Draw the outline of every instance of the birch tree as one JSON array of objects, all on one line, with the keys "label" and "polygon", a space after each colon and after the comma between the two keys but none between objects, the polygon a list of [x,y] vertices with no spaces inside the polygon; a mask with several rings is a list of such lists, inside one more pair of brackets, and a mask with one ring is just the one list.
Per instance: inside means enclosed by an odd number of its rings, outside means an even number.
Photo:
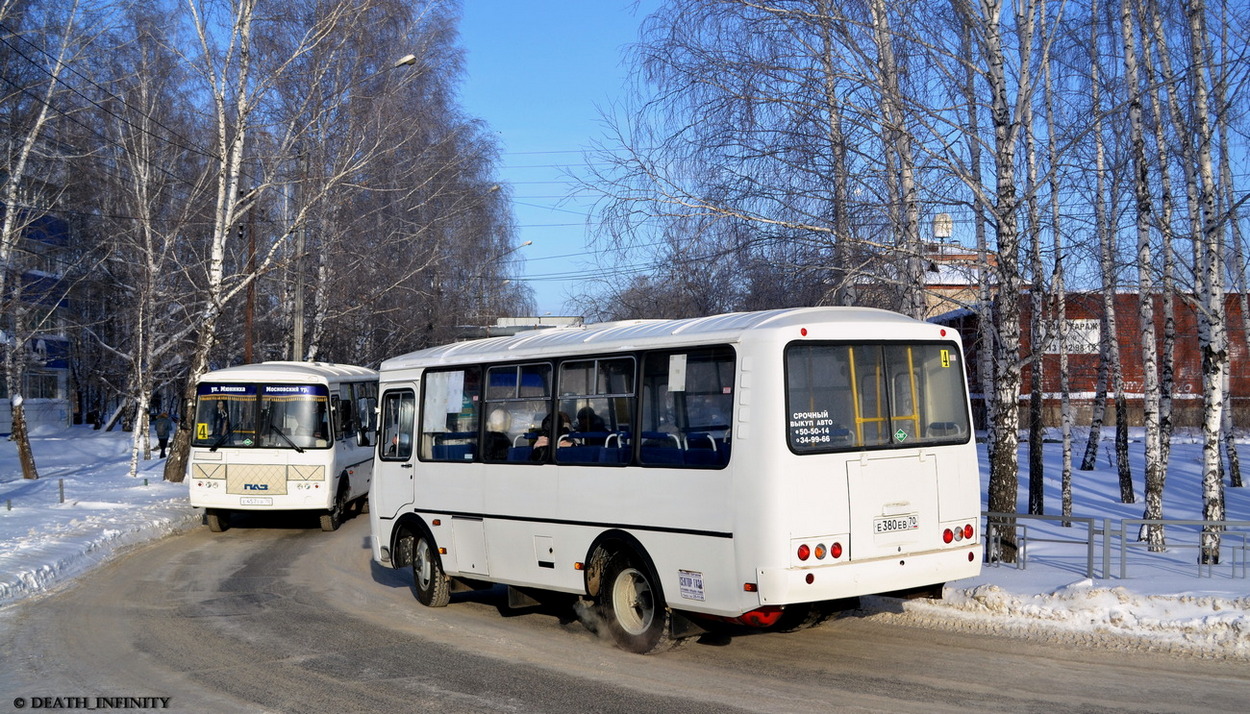
[{"label": "birch tree", "polygon": [[[1142,518],[1160,518],[1162,511],[1162,498],[1166,474],[1160,443],[1159,405],[1160,401],[1154,307],[1155,294],[1151,245],[1151,229],[1154,222],[1153,203],[1150,186],[1150,164],[1147,158],[1141,80],[1138,69],[1137,26],[1131,0],[1120,0],[1119,22],[1123,51],[1125,89],[1128,95],[1128,110],[1134,195],[1135,199],[1136,260],[1138,291],[1138,322],[1140,333],[1140,353],[1142,362],[1143,420],[1145,443],[1145,510]],[[1147,527],[1141,538],[1150,542],[1152,549],[1160,549],[1164,543],[1160,526]]]},{"label": "birch tree", "polygon": [[[981,13],[974,24],[979,51],[985,62],[984,77],[989,90],[995,184],[991,208],[998,255],[998,282],[993,409],[987,428],[993,433],[988,500],[989,511],[1001,513],[1015,513],[1017,506],[1019,421],[1019,398],[1021,382],[1020,338],[1020,297],[1022,276],[1019,266],[1019,233],[1017,223],[1021,206],[1016,183],[1016,156],[1022,118],[1032,93],[1032,48],[1034,37],[1034,6],[1023,2],[1014,18],[1019,61],[1014,77],[1009,77],[1003,35],[1006,27],[1003,16],[1007,9],[999,0],[983,0],[977,9],[965,4],[960,11],[973,17]],[[1002,552],[989,554],[991,558],[1015,562],[1015,540],[1013,531],[1001,541]]]},{"label": "birch tree", "polygon": [[179,412],[184,416],[174,434],[164,472],[166,481],[180,482],[184,479],[191,432],[191,420],[187,417],[193,413],[194,381],[208,370],[209,355],[216,338],[217,321],[227,298],[224,288],[226,243],[246,202],[239,199],[244,163],[244,149],[254,130],[251,120],[258,101],[252,52],[256,0],[235,0],[223,9],[224,17],[215,16],[216,6],[188,0],[186,8],[191,29],[197,42],[196,54],[190,64],[207,96],[213,135],[208,185],[215,194],[209,231],[201,308],[194,314],[196,331],[195,346],[190,358],[187,387]]},{"label": "birch tree", "polygon": [[[1223,483],[1220,472],[1225,380],[1228,363],[1224,285],[1223,241],[1224,224],[1216,209],[1217,191],[1212,148],[1214,143],[1210,117],[1209,46],[1205,25],[1205,0],[1184,0],[1189,37],[1189,58],[1188,87],[1192,94],[1196,154],[1187,158],[1196,164],[1197,192],[1202,228],[1197,247],[1198,260],[1195,266],[1198,290],[1199,341],[1203,364],[1203,473],[1202,480],[1203,518],[1208,521],[1221,521],[1224,517]],[[1219,563],[1220,532],[1217,526],[1203,531],[1201,559],[1203,563]]]},{"label": "birch tree", "polygon": [[[1168,113],[1167,104],[1161,98],[1161,93],[1172,84],[1160,81],[1161,72],[1155,69],[1156,60],[1163,66],[1167,61],[1160,18],[1155,0],[1148,0],[1138,5],[1142,30],[1143,83],[1146,88],[1145,95],[1149,102],[1155,148],[1153,159],[1159,181],[1158,212],[1162,259],[1160,288],[1163,325],[1159,383],[1159,440],[1158,473],[1166,479],[1173,428],[1172,414],[1176,333],[1173,228],[1174,199],[1172,193],[1172,174],[1166,129]],[[1153,485],[1148,477],[1146,486],[1147,502],[1144,518],[1162,519],[1162,503],[1153,504],[1149,494]],[[1161,528],[1148,534],[1153,546],[1165,545],[1165,536]]]},{"label": "birch tree", "polygon": [[[1060,172],[1054,168],[1059,165],[1060,147],[1055,108],[1055,85],[1052,76],[1056,63],[1053,53],[1049,53],[1042,64],[1044,113],[1046,138],[1047,162],[1052,168],[1048,178],[1049,208],[1054,259],[1051,287],[1056,328],[1054,337],[1058,354],[1057,373],[1060,402],[1061,460],[1060,488],[1061,514],[1071,517],[1073,504],[1072,483],[1072,434],[1074,419],[1071,399],[1068,354],[1070,346],[1067,312],[1067,288],[1065,279],[1064,234],[1061,228],[1062,222]],[[1048,2],[1042,0],[1039,10],[1042,35],[1050,37]],[[1062,15],[1053,24],[1060,25]]]},{"label": "birch tree", "polygon": [[[91,35],[82,27],[87,9],[77,0],[67,4],[2,2],[0,8],[0,30],[14,62],[33,65],[35,80],[30,88],[20,87],[5,97],[10,136],[5,157],[5,177],[1,186],[4,213],[0,225],[0,294],[7,303],[8,325],[3,366],[12,418],[11,438],[15,443],[24,479],[38,479],[38,471],[29,441],[22,390],[27,375],[29,344],[41,319],[26,301],[21,273],[10,274],[10,269],[18,264],[19,244],[29,225],[54,198],[47,193],[54,189],[46,180],[48,147],[55,145],[52,126],[59,117],[54,108],[65,89],[63,78],[67,67],[89,49]],[[26,32],[14,32],[9,23],[30,27]]]}]

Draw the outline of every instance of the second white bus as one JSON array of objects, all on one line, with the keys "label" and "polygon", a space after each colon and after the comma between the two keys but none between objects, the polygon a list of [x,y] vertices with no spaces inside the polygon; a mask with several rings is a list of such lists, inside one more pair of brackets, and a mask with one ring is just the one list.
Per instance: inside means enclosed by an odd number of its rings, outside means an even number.
[{"label": "second white bus", "polygon": [[192,506],[206,509],[205,521],[213,533],[227,529],[233,512],[304,510],[319,511],[322,530],[337,530],[352,504],[365,505],[372,478],[374,445],[376,441],[377,371],[343,364],[292,362],[265,362],[207,372],[198,380],[187,478]]},{"label": "second white bus", "polygon": [[951,330],[884,311],[854,308],[803,308],[667,321],[644,321],[552,329],[433,348],[388,360],[380,366],[380,434],[370,512],[374,559],[391,567],[413,566],[416,597],[427,606],[447,605],[453,588],[505,583],[514,603],[539,590],[570,594],[590,601],[620,648],[641,653],[659,651],[712,618],[787,630],[814,623],[862,594],[908,592],[940,593],[942,583],[975,575],[981,568],[978,467],[959,337]]}]

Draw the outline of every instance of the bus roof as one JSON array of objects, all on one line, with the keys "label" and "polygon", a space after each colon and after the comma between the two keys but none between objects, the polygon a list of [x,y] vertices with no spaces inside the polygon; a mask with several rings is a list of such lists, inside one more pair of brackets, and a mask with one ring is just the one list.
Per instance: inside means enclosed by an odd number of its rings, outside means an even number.
[{"label": "bus roof", "polygon": [[270,361],[261,363],[242,365],[207,372],[200,377],[200,381],[234,381],[245,382],[288,381],[306,381],[335,380],[345,378],[377,378],[378,374],[375,370],[353,365],[317,362]]},{"label": "bus roof", "polygon": [[[941,327],[915,320],[897,313],[873,308],[851,307],[808,307],[751,312],[730,313],[699,318],[664,320],[639,320],[590,324],[582,326],[549,328],[524,332],[515,335],[453,343],[405,354],[383,361],[380,370],[387,371],[421,367],[427,365],[482,361],[506,361],[524,359],[547,354],[552,350],[569,354],[587,354],[656,347],[673,341],[676,336],[691,344],[739,341],[745,333],[766,329],[791,329],[824,325],[835,325],[854,329],[857,339],[901,337],[900,330],[908,330],[912,339],[937,337]],[[833,335],[811,335],[829,340]]]}]

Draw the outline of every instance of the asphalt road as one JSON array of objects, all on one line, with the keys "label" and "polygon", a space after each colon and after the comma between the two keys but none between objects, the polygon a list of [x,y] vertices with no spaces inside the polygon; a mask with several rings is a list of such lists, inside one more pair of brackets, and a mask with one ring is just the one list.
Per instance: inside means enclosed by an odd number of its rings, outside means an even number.
[{"label": "asphalt road", "polygon": [[708,636],[669,653],[645,657],[622,652],[590,633],[567,607],[508,612],[500,608],[501,592],[456,595],[446,609],[423,609],[412,596],[409,570],[382,569],[369,560],[367,517],[357,517],[332,534],[319,531],[315,518],[247,522],[219,535],[202,529],[142,547],[78,580],[72,587],[0,611],[0,711],[120,708],[184,712],[682,712],[1046,712],[1244,712],[1250,699],[1250,669],[1242,662],[1108,650],[926,629],[884,614],[857,613],[800,633]]}]

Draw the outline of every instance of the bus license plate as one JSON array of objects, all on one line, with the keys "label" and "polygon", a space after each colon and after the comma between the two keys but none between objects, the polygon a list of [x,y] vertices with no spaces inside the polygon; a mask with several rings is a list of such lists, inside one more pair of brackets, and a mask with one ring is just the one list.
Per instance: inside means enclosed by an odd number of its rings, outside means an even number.
[{"label": "bus license plate", "polygon": [[879,534],[913,530],[918,529],[918,514],[904,514],[906,515],[893,516],[878,518],[874,519],[874,529],[875,533]]},{"label": "bus license plate", "polygon": [[272,497],[240,497],[240,505],[245,506],[268,506],[272,505]]}]

